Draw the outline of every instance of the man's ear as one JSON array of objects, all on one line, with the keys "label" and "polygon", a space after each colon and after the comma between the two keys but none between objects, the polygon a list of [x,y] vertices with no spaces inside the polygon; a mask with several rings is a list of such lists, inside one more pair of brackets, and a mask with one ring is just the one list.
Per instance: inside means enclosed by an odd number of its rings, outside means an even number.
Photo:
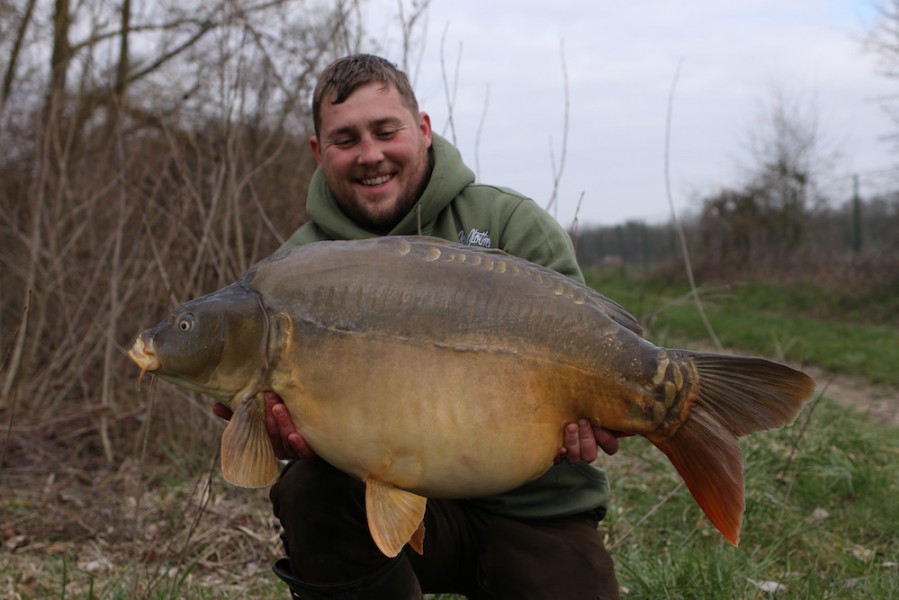
[{"label": "man's ear", "polygon": [[317,136],[312,135],[309,140],[310,148],[312,152],[317,164],[321,166],[321,153]]},{"label": "man's ear", "polygon": [[432,132],[431,123],[429,115],[425,112],[419,112],[419,128],[422,135],[427,141],[427,147],[430,147],[432,142]]}]

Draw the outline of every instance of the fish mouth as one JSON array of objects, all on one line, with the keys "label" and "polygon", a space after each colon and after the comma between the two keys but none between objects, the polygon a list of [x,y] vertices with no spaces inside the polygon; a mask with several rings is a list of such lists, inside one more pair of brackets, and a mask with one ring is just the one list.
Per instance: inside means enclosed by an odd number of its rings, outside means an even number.
[{"label": "fish mouth", "polygon": [[160,366],[160,362],[153,348],[153,341],[146,342],[144,336],[140,334],[127,354],[141,369],[138,381],[139,385],[147,372],[157,370]]}]

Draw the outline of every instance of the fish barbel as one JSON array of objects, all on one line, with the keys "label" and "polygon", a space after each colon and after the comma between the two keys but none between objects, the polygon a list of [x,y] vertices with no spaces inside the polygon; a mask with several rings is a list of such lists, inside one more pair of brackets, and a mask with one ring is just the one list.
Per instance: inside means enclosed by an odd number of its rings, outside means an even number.
[{"label": "fish barbel", "polygon": [[365,482],[369,527],[380,550],[392,557],[408,542],[420,549],[419,530],[427,497],[470,498],[503,493],[538,477],[552,466],[565,424],[583,417],[609,430],[645,436],[668,457],[707,516],[730,542],[737,544],[744,506],[743,467],[738,437],[790,423],[813,392],[815,383],[806,374],[770,360],[660,348],[643,338],[639,324],[622,307],[589,288],[552,271],[496,250],[475,249],[429,237],[386,237],[360,241],[324,242],[286,249],[256,264],[236,283],[178,307],[170,318],[139,335],[129,354],[142,370],[215,398],[235,410],[220,442],[224,478],[241,486],[264,486],[276,479],[277,463],[264,426],[263,394],[270,390],[282,397],[296,427],[319,457]]}]

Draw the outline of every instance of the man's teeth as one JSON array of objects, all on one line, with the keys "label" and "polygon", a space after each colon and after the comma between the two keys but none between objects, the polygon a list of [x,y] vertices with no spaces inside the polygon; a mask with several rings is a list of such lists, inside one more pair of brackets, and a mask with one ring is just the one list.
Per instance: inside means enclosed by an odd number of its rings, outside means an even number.
[{"label": "man's teeth", "polygon": [[367,186],[373,186],[380,185],[387,182],[391,179],[391,175],[384,175],[379,177],[367,179],[363,179],[362,183]]}]

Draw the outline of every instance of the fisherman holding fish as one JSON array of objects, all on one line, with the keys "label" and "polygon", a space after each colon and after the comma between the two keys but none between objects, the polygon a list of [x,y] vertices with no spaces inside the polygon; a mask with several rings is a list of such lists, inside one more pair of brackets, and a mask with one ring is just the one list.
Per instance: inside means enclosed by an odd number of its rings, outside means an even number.
[{"label": "fisherman holding fish", "polygon": [[[277,457],[291,460],[270,492],[274,513],[281,523],[288,558],[277,561],[274,571],[287,583],[293,598],[420,598],[422,593],[459,593],[471,598],[619,598],[612,560],[596,530],[609,502],[609,486],[603,471],[591,464],[600,448],[612,455],[617,449],[617,437],[585,420],[567,424],[559,435],[562,443],[555,465],[541,477],[505,494],[468,500],[429,499],[424,519],[423,555],[406,546],[396,557],[386,557],[372,540],[366,519],[365,484],[318,459],[294,426],[284,404],[270,391],[265,398],[265,422]],[[369,55],[352,55],[336,61],[323,71],[312,98],[315,134],[309,141],[318,166],[311,181],[305,210],[311,220],[296,231],[284,247],[328,240],[348,240],[397,235],[428,235],[468,245],[499,248],[583,283],[570,238],[554,219],[531,200],[511,190],[477,183],[455,147],[432,131],[429,116],[420,110],[406,74],[384,59]],[[223,404],[216,404],[215,413],[227,419],[233,413]],[[472,393],[477,394],[478,381],[471,381]]]},{"label": "fisherman holding fish", "polygon": [[[236,282],[176,307],[167,319],[140,333],[128,353],[142,371],[215,398],[215,413],[229,420],[220,440],[224,480],[245,487],[270,486],[274,512],[283,525],[286,555],[274,568],[296,598],[421,598],[423,592],[457,592],[472,598],[618,598],[613,565],[595,530],[607,507],[609,488],[603,473],[589,464],[599,448],[613,454],[616,435],[642,435],[668,458],[705,514],[726,539],[737,546],[745,509],[744,467],[739,438],[792,423],[816,389],[808,374],[768,359],[663,348],[645,339],[638,321],[618,304],[583,284],[568,236],[543,210],[511,190],[476,184],[454,148],[432,132],[427,114],[419,112],[407,78],[383,59],[361,54],[329,65],[314,91],[312,151],[320,166],[311,180],[306,210],[311,218],[278,253],[256,263]],[[278,458],[292,459],[278,477]]]}]

